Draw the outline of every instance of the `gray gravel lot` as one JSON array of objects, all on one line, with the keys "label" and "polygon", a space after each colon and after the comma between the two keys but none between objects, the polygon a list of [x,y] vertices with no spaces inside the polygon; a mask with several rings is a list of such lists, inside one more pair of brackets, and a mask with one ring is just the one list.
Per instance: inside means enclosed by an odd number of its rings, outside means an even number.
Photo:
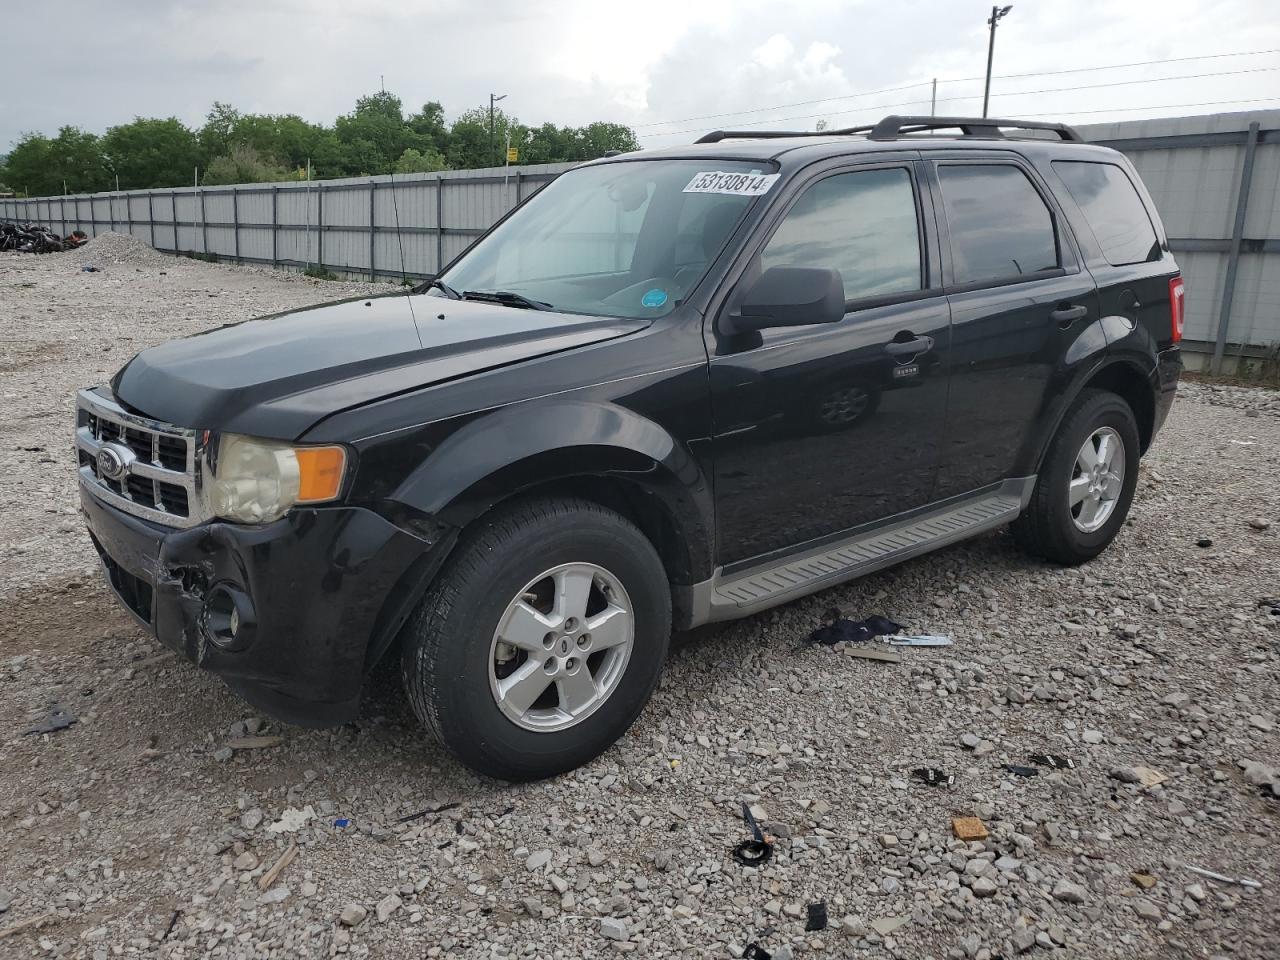
[{"label": "gray gravel lot", "polygon": [[[478,779],[427,742],[401,699],[393,671],[376,673],[358,722],[327,732],[264,723],[216,681],[162,650],[117,610],[102,586],[78,519],[69,436],[74,388],[103,380],[140,347],[234,319],[366,291],[369,287],[164,257],[126,241],[101,238],[79,252],[41,257],[0,254],[0,763],[0,957],[598,957],[737,957],[754,940],[777,960],[789,957],[1274,957],[1280,954],[1280,613],[1259,601],[1280,596],[1280,394],[1187,384],[1144,467],[1129,525],[1103,558],[1071,571],[1026,560],[1001,531],[750,619],[680,637],[653,702],[623,741],[585,769],[549,782],[513,787]],[[904,651],[901,664],[875,662],[802,642],[834,609],[856,618],[880,612],[921,632],[951,633],[954,647]],[[738,807],[752,803],[776,839],[774,859],[760,870],[738,865],[728,852],[745,834]],[[1072,758],[1075,767],[1017,778],[1003,768],[1046,752]],[[53,735],[22,735],[56,701],[80,721]],[[953,816],[978,816],[990,836],[965,843],[951,833]],[[956,775],[952,789],[923,785],[910,772],[928,765]],[[1186,864],[1260,882],[1261,888],[1225,884],[1190,873]],[[806,905],[825,901],[830,928],[806,932]],[[266,872],[297,845],[275,880]]]}]

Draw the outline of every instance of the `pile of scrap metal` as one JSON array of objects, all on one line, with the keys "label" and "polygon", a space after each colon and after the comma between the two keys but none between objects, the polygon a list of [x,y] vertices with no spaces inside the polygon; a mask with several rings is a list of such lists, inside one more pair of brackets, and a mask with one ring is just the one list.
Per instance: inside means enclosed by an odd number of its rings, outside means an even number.
[{"label": "pile of scrap metal", "polygon": [[77,248],[86,243],[89,238],[83,231],[74,231],[64,238],[45,228],[35,224],[20,225],[0,223],[0,251],[9,251],[39,253],[47,253],[60,252]]}]

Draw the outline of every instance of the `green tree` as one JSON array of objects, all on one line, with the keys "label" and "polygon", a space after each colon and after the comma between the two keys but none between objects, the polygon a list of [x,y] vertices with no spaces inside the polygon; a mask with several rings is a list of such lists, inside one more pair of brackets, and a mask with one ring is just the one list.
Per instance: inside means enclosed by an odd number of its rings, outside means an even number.
[{"label": "green tree", "polygon": [[445,119],[443,106],[439,102],[431,101],[424,104],[418,112],[407,117],[405,122],[416,135],[429,139],[437,152],[441,154],[447,153],[449,132]]},{"label": "green tree", "polygon": [[207,116],[206,121],[198,133],[199,144],[206,160],[229,154],[234,142],[237,142],[236,131],[243,118],[239,111],[229,104],[215,101]]},{"label": "green tree", "polygon": [[291,174],[273,159],[262,157],[254,147],[246,144],[234,144],[227,155],[209,161],[201,180],[204,185],[218,185],[275,182],[291,179]]},{"label": "green tree", "polygon": [[594,122],[575,131],[581,155],[572,159],[588,160],[597,158],[609,151],[631,152],[640,149],[636,135],[630,127],[622,124],[607,122]]},{"label": "green tree", "polygon": [[393,169],[395,173],[435,172],[447,169],[445,158],[433,148],[428,148],[424,153],[414,148],[407,148],[396,162]]},{"label": "green tree", "polygon": [[345,172],[350,175],[381,173],[388,172],[408,148],[422,150],[435,146],[430,136],[417,133],[405,120],[400,99],[389,92],[382,91],[359,98],[352,113],[336,118],[334,131],[344,150]]},{"label": "green tree", "polygon": [[61,195],[65,186],[70,193],[93,192],[108,189],[112,182],[105,164],[100,139],[95,135],[71,126],[63,126],[56,137],[51,139],[35,133],[24,134],[10,152],[0,176],[16,189],[32,196]]},{"label": "green tree", "polygon": [[109,170],[119,178],[120,188],[125,190],[184,185],[190,182],[195,168],[203,159],[196,135],[175,118],[162,119],[138,118],[131,123],[109,128],[102,140],[102,148]]},{"label": "green tree", "polygon": [[503,152],[508,131],[512,134],[512,145],[518,148],[523,145],[525,128],[521,127],[515,119],[499,109],[494,110],[492,137],[489,122],[489,111],[487,106],[467,111],[457,118],[451,127],[447,155],[450,167],[454,169],[469,169],[502,165],[505,159]]}]

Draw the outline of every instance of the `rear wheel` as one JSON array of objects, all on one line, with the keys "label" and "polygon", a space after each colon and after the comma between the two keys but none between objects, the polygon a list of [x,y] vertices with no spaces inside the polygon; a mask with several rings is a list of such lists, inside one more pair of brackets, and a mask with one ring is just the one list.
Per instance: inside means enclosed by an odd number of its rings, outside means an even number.
[{"label": "rear wheel", "polygon": [[555,775],[585,763],[609,747],[633,722],[654,688],[665,660],[670,630],[670,591],[660,559],[646,537],[624,518],[591,502],[572,500],[535,501],[499,511],[468,532],[406,626],[402,656],[402,677],[415,712],[434,737],[474,770],[506,780],[530,780]]},{"label": "rear wheel", "polygon": [[1113,393],[1091,390],[1083,392],[1067,413],[1046,458],[1029,505],[1012,527],[1015,538],[1027,552],[1065,565],[1084,563],[1101,553],[1115,537],[1128,514],[1137,480],[1140,443],[1135,419],[1128,403]]}]

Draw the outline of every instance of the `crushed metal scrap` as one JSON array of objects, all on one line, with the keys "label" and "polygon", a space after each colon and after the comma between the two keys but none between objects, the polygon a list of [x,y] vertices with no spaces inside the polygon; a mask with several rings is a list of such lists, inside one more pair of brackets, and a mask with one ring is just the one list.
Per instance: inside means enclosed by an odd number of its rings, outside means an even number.
[{"label": "crushed metal scrap", "polygon": [[0,225],[0,252],[7,251],[34,253],[47,253],[62,252],[80,247],[88,241],[89,237],[82,231],[77,230],[65,237],[61,236],[38,225],[29,223],[21,225],[4,223]]}]

